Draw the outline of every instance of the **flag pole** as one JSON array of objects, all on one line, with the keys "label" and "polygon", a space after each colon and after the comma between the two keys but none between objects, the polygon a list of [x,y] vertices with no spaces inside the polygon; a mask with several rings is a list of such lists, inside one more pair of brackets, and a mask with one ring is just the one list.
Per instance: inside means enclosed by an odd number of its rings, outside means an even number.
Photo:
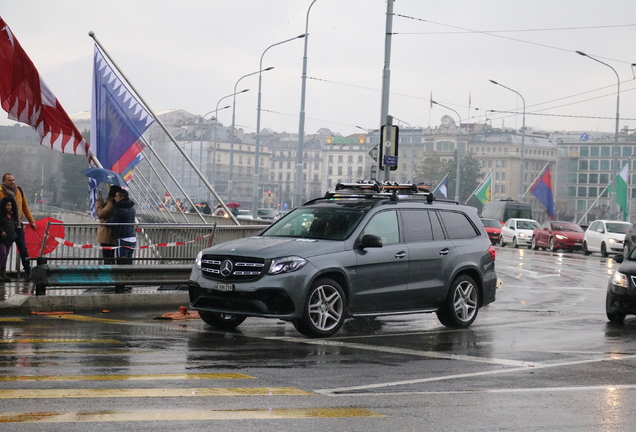
[{"label": "flag pole", "polygon": [[546,169],[552,161],[548,161],[537,176],[533,181],[531,184],[521,197],[522,198],[524,198],[526,195],[532,188],[539,178],[541,178],[541,177]]},{"label": "flag pole", "polygon": [[437,185],[433,191],[432,190],[433,195],[438,190],[440,185],[443,184],[443,183],[449,175],[449,172],[447,172],[447,174],[443,177],[441,181],[439,181]]},{"label": "flag pole", "polygon": [[610,182],[599,195],[596,200],[592,203],[584,214],[578,222],[579,226],[581,223],[590,211],[600,199],[602,197],[603,193],[605,193],[612,184],[612,182]]},{"label": "flag pole", "polygon": [[482,181],[471,194],[465,202],[464,204],[467,204],[470,199],[476,192],[488,179],[491,175],[493,170],[491,169],[486,176]]},{"label": "flag pole", "polygon": [[[203,174],[194,163],[187,154],[177,143],[175,138],[163,123],[156,115],[146,102],[122,72],[98,40],[93,31],[89,31],[89,35],[108,59],[130,88],[137,96],[142,103],[148,110],[150,112],[157,123],[163,130],[173,143],[178,150],[209,190],[221,204],[235,225],[240,225],[240,223],[227,207],[224,202],[207,180]],[[196,207],[195,205],[194,207],[196,211],[206,223],[207,223]]]}]

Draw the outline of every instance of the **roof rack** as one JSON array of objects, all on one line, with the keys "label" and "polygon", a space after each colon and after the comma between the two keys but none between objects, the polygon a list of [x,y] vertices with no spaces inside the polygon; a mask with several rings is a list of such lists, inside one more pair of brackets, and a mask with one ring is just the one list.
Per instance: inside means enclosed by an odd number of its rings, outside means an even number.
[{"label": "roof rack", "polygon": [[407,198],[423,199],[428,203],[432,203],[435,199],[434,195],[426,188],[419,187],[415,184],[401,184],[394,182],[360,181],[353,183],[338,183],[333,192],[327,192],[324,197],[314,199],[309,201],[308,203],[326,199],[374,199],[382,198],[394,201]]}]

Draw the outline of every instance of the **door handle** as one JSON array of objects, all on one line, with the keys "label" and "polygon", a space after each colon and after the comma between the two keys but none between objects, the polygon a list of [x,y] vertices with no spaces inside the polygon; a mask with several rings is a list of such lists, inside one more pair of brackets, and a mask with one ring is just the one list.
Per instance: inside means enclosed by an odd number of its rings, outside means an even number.
[{"label": "door handle", "polygon": [[450,251],[449,250],[448,248],[443,248],[445,249],[440,250],[439,254],[442,255],[448,255]]},{"label": "door handle", "polygon": [[406,257],[406,252],[402,251],[400,252],[399,252],[395,254],[395,258],[401,259]]}]

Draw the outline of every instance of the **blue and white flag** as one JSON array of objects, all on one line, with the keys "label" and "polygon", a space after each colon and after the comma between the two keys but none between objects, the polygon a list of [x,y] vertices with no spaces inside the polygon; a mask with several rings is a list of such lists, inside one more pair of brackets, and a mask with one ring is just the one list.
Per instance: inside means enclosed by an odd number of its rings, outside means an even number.
[{"label": "blue and white flag", "polygon": [[448,197],[448,173],[444,178],[438,185],[434,191],[433,193],[435,197],[435,198],[442,199],[447,199]]},{"label": "blue and white flag", "polygon": [[102,53],[95,43],[94,57],[93,84],[90,148],[104,168],[113,170],[113,167],[154,121],[152,114],[138,99],[134,93],[124,84]]},{"label": "blue and white flag", "polygon": [[95,219],[97,218],[96,211],[97,192],[98,182],[97,180],[92,178],[88,178],[89,194],[91,216]]}]

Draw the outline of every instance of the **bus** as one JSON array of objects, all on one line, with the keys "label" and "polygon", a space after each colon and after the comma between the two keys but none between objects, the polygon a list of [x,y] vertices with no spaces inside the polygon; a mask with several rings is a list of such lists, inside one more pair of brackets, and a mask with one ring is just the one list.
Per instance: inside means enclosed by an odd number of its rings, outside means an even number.
[{"label": "bus", "polygon": [[481,213],[481,218],[489,218],[498,220],[503,225],[505,221],[511,218],[533,219],[532,214],[531,206],[529,203],[525,203],[513,200],[501,200],[497,201],[493,201],[485,203]]}]

